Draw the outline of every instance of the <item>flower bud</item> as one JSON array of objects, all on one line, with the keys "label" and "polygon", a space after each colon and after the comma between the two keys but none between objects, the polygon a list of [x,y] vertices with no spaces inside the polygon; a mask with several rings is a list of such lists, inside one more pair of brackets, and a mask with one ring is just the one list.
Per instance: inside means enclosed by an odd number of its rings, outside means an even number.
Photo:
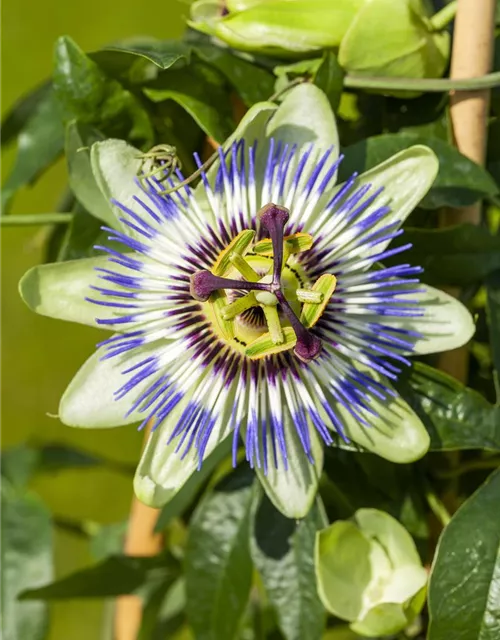
[{"label": "flower bud", "polygon": [[[291,0],[238,0],[228,3],[229,14],[222,15],[216,3],[207,3],[207,0],[193,3],[191,14],[192,20],[190,24],[193,28],[216,37],[237,49],[287,57],[294,57],[328,48],[337,48],[359,9],[365,4],[366,0]],[[213,9],[208,16],[208,6]],[[231,11],[231,7],[237,8],[237,11]]]},{"label": "flower bud", "polygon": [[374,509],[359,509],[351,521],[337,521],[317,534],[315,556],[315,561],[319,595],[326,609],[334,615],[351,623],[349,628],[363,636],[381,636],[399,633],[413,621],[422,608],[425,600],[427,573],[422,565],[414,543],[410,535],[399,522],[385,512]]},{"label": "flower bud", "polygon": [[445,32],[433,32],[431,23],[424,13],[419,1],[411,0],[371,0],[360,9],[341,42],[338,55],[340,65],[351,75],[367,75],[371,76],[421,78],[441,77],[448,63],[449,51],[449,34]]},{"label": "flower bud", "polygon": [[448,63],[450,44],[449,33],[435,30],[421,0],[299,0],[229,0],[226,5],[228,12],[224,16],[216,0],[199,0],[192,5],[192,27],[218,38],[236,49],[284,57],[297,57],[328,49],[337,49],[340,64],[348,74],[389,77],[426,78],[441,77]]}]

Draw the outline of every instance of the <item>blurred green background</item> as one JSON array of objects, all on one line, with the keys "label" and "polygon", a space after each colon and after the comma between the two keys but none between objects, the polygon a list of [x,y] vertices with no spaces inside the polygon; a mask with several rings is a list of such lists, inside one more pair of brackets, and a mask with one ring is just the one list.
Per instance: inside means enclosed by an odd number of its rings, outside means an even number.
[{"label": "blurred green background", "polygon": [[[78,430],[63,426],[58,420],[47,415],[57,413],[59,397],[75,372],[89,355],[103,334],[88,328],[36,316],[24,307],[17,293],[17,284],[24,271],[43,260],[42,248],[47,228],[5,229],[2,234],[2,449],[29,441],[67,443],[114,460],[136,463],[143,438],[131,427],[108,430]],[[61,35],[69,35],[87,52],[114,41],[136,35],[176,38],[182,34],[189,5],[175,0],[144,4],[135,0],[88,0],[84,5],[59,0],[25,3],[7,0],[2,4],[2,96],[2,115],[6,113],[16,99],[50,75],[54,41]],[[38,492],[57,517],[106,523],[116,522],[126,518],[132,493],[131,476],[110,470],[91,468],[45,474],[35,479],[32,488]],[[51,604],[51,640],[92,640],[100,637],[104,612],[102,603],[81,600]],[[34,188],[23,190],[15,201],[12,213],[49,212],[56,206],[65,180],[66,168],[60,160]],[[60,577],[93,562],[86,539],[56,528],[55,539],[55,572]],[[8,173],[16,153],[13,145],[2,154],[2,179]]]}]

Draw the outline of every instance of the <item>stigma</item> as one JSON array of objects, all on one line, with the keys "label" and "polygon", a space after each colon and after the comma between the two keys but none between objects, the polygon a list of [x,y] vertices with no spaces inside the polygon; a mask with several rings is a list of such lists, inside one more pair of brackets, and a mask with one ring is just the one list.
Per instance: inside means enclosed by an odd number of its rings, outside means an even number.
[{"label": "stigma", "polygon": [[[310,249],[314,243],[311,235],[300,233],[285,237],[285,228],[290,216],[287,208],[271,203],[263,207],[258,213],[258,219],[270,237],[255,242],[256,231],[249,229],[240,232],[219,255],[211,270],[196,271],[190,278],[190,291],[193,298],[204,304],[218,334],[228,342],[233,341],[248,358],[255,360],[278,353],[291,350],[303,362],[311,362],[321,354],[322,342],[310,329],[318,322],[335,289],[337,279],[331,274],[323,274],[314,284],[308,281],[297,259],[297,254]],[[245,319],[250,310],[259,311],[265,318],[265,325],[257,331],[245,325]]]}]

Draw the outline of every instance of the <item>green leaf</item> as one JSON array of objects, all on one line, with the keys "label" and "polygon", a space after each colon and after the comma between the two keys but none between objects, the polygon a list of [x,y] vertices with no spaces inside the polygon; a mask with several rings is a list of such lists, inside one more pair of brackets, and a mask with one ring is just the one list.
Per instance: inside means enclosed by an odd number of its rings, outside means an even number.
[{"label": "green leaf", "polygon": [[422,363],[415,363],[407,380],[400,379],[398,387],[406,400],[418,414],[430,435],[431,441],[430,450],[482,449],[500,451],[500,407],[491,405],[482,395],[458,382],[455,378]]},{"label": "green leaf", "polygon": [[[305,455],[303,446],[297,433],[297,429],[290,414],[285,410],[283,414],[284,430],[286,437],[288,468],[284,467],[283,462],[280,458],[276,467],[272,459],[268,461],[267,473],[262,466],[256,466],[255,471],[268,497],[274,505],[286,518],[302,518],[307,515],[315,499],[322,470],[324,457],[323,450],[323,443],[314,426],[310,422],[308,426],[311,444],[311,453],[314,463],[310,462]],[[273,449],[272,438],[270,430],[266,430],[268,456]],[[261,460],[264,452],[261,448]]]},{"label": "green leaf", "polygon": [[2,188],[2,201],[5,209],[17,190],[25,185],[32,184],[57,158],[62,152],[64,145],[64,130],[60,110],[56,98],[51,90],[40,100],[20,132],[18,139],[18,151],[14,165]]},{"label": "green leaf", "polygon": [[156,85],[151,88],[145,88],[144,92],[147,97],[154,102],[161,102],[172,99],[187,111],[205,133],[221,144],[233,132],[235,125],[232,116],[231,105],[227,94],[215,80],[212,69],[203,64],[190,66],[189,71],[171,71],[161,78],[161,87]]},{"label": "green leaf", "polygon": [[59,600],[79,598],[89,598],[110,597],[133,593],[142,586],[156,573],[166,577],[178,575],[179,566],[173,557],[167,554],[162,554],[154,557],[138,557],[119,555],[112,556],[91,567],[76,572],[66,577],[40,588],[24,591],[21,596],[21,600]]},{"label": "green leaf", "polygon": [[29,270],[22,278],[19,284],[19,291],[23,300],[32,311],[50,317],[99,327],[96,318],[112,318],[115,314],[106,307],[90,303],[85,298],[92,295],[91,284],[98,285],[99,279],[95,268],[105,268],[109,266],[108,257],[98,257],[36,266]]},{"label": "green leaf", "polygon": [[8,145],[22,130],[28,121],[36,111],[41,102],[52,92],[51,81],[45,81],[34,89],[20,98],[12,105],[2,121],[1,126],[2,135],[1,142],[1,146]]},{"label": "green leaf", "polygon": [[182,577],[172,584],[172,580],[163,582],[153,591],[144,604],[142,614],[141,625],[137,640],[161,640],[179,637],[177,633],[185,623],[185,582]]},{"label": "green leaf", "polygon": [[24,489],[30,480],[39,463],[39,453],[35,450],[24,445],[20,445],[1,452],[1,463],[0,467],[2,480],[6,482],[16,489]]},{"label": "green leaf", "polygon": [[105,47],[91,54],[92,58],[107,71],[128,68],[139,59],[150,62],[160,69],[165,70],[172,67],[176,68],[189,65],[191,55],[191,47],[186,43],[175,40],[161,40],[154,38],[132,38],[114,45]]},{"label": "green leaf", "polygon": [[190,477],[178,492],[163,508],[158,518],[155,528],[156,531],[160,531],[166,527],[172,519],[181,515],[191,506],[197,495],[207,483],[213,471],[231,451],[231,439],[226,437],[203,462],[201,469]]},{"label": "green leaf", "polygon": [[29,495],[14,495],[3,485],[2,490],[2,516],[1,520],[2,540],[1,556],[2,560],[2,639],[7,640],[44,640],[48,629],[48,611],[46,604],[19,602],[17,598],[22,591],[28,588],[34,588],[52,579],[52,526],[49,512],[37,497]]},{"label": "green leaf", "polygon": [[90,542],[90,552],[94,559],[98,561],[103,560],[112,555],[119,555],[123,548],[128,526],[128,521],[127,521],[98,526],[97,530],[92,536]]},{"label": "green leaf", "polygon": [[87,57],[71,38],[63,36],[56,41],[54,53],[54,89],[59,100],[65,111],[77,118],[81,118],[82,122],[96,122],[99,118],[98,114],[107,97],[107,79],[105,75],[94,62]]},{"label": "green leaf", "polygon": [[[135,493],[141,501],[150,506],[157,508],[168,504],[184,486],[192,476],[201,473],[199,456],[196,446],[191,446],[187,454],[183,456],[183,448],[176,451],[179,443],[177,438],[169,442],[170,435],[192,398],[187,394],[173,409],[165,420],[150,435],[138,466],[134,482]],[[232,404],[228,399],[227,405],[214,425],[205,450],[205,457],[208,457],[215,448],[226,439],[230,432],[229,428]]]},{"label": "green leaf", "polygon": [[[97,256],[102,256],[102,251],[94,248],[96,245],[105,246],[109,246],[112,242],[107,240],[109,232],[102,231],[102,221],[90,214],[81,206],[78,201],[73,208],[74,214],[68,226],[67,231],[60,245],[57,255],[57,262],[74,261]],[[94,275],[94,285],[99,282],[96,272]],[[87,295],[93,292],[89,289]],[[94,304],[94,313],[96,308]]]},{"label": "green leaf", "polygon": [[69,182],[72,190],[76,197],[89,213],[111,226],[116,225],[116,219],[111,210],[110,204],[103,195],[98,186],[92,171],[90,160],[90,148],[94,142],[103,140],[104,136],[97,130],[87,125],[73,121],[67,124],[65,150],[68,169]]},{"label": "green leaf", "polygon": [[314,505],[305,518],[299,522],[286,518],[265,497],[255,505],[251,541],[251,552],[254,563],[262,579],[268,598],[277,616],[281,632],[286,640],[320,640],[325,626],[324,609],[318,597],[313,562],[314,548],[316,532],[325,524],[318,504]]},{"label": "green leaf", "polygon": [[[484,227],[467,223],[438,230],[407,228],[401,239],[394,242],[393,246],[410,243],[414,246],[405,254],[407,260],[413,264],[418,264],[424,268],[423,280],[434,285],[458,285],[463,286],[476,283],[500,268],[500,236],[494,236]],[[392,264],[391,260],[386,263]]]},{"label": "green leaf", "polygon": [[430,622],[428,634],[429,640],[470,640],[496,640],[500,633],[500,617],[498,595],[500,588],[500,511],[498,507],[500,499],[500,470],[497,470],[459,509],[443,532],[439,541],[431,572],[429,591],[429,606]]},{"label": "green leaf", "polygon": [[461,154],[457,149],[446,142],[437,138],[407,133],[376,135],[344,149],[345,158],[339,170],[339,179],[345,180],[356,171],[368,170],[400,151],[406,149],[412,145],[425,145],[434,151],[439,162],[439,171],[436,179],[427,195],[420,206],[432,209],[444,206],[464,206],[473,204],[484,197],[494,195],[499,191],[497,186],[487,171]]},{"label": "green leaf", "polygon": [[487,306],[490,340],[494,368],[497,376],[500,376],[500,270],[490,275],[486,283],[487,295]]},{"label": "green leaf", "polygon": [[326,95],[334,112],[338,109],[343,88],[343,84],[344,72],[339,64],[337,59],[334,53],[330,51],[326,51],[323,56],[321,63],[316,72],[314,78],[314,84],[320,88]]},{"label": "green leaf", "polygon": [[270,72],[221,48],[216,46],[199,46],[194,49],[202,60],[218,69],[226,78],[246,105],[250,107],[256,103],[267,100],[273,94],[274,78]]},{"label": "green leaf", "polygon": [[232,640],[236,635],[249,597],[252,575],[252,565],[249,548],[250,518],[250,509],[253,493],[253,476],[246,467],[241,467],[223,479],[199,504],[190,522],[185,561],[185,570],[188,619],[197,640]]},{"label": "green leaf", "polygon": [[154,136],[149,117],[135,95],[125,89],[115,80],[108,78],[95,62],[85,55],[71,38],[64,36],[57,40],[55,48],[54,75],[54,90],[68,120],[75,118],[84,123],[95,125],[108,135],[125,135],[132,140],[140,140],[150,147]]}]

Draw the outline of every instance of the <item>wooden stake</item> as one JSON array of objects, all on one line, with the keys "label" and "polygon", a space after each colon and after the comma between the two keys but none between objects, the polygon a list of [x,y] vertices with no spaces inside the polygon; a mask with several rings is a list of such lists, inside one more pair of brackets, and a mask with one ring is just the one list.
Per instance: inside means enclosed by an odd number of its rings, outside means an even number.
[{"label": "wooden stake", "polygon": [[[490,71],[493,53],[495,0],[459,0],[455,21],[451,69],[451,79],[466,79],[484,75]],[[452,93],[450,99],[450,110],[452,126],[456,145],[459,151],[480,165],[484,166],[485,160],[487,136],[487,121],[489,108],[490,90],[479,91],[457,91]],[[468,373],[468,351],[467,346],[441,354],[439,361],[439,367],[462,382],[466,382]],[[465,223],[479,224],[481,220],[481,202],[472,206],[446,210],[441,217],[441,226]],[[459,289],[448,290],[454,295],[458,297]]]},{"label": "wooden stake", "polygon": [[[148,507],[134,497],[132,501],[124,549],[125,555],[138,556],[153,556],[159,554],[163,547],[162,535],[153,532],[159,515],[159,510]],[[133,595],[117,597],[115,612],[114,629],[114,640],[136,640],[140,628],[143,604],[140,597]],[[144,446],[149,438],[151,425],[147,424],[144,442]]]}]

